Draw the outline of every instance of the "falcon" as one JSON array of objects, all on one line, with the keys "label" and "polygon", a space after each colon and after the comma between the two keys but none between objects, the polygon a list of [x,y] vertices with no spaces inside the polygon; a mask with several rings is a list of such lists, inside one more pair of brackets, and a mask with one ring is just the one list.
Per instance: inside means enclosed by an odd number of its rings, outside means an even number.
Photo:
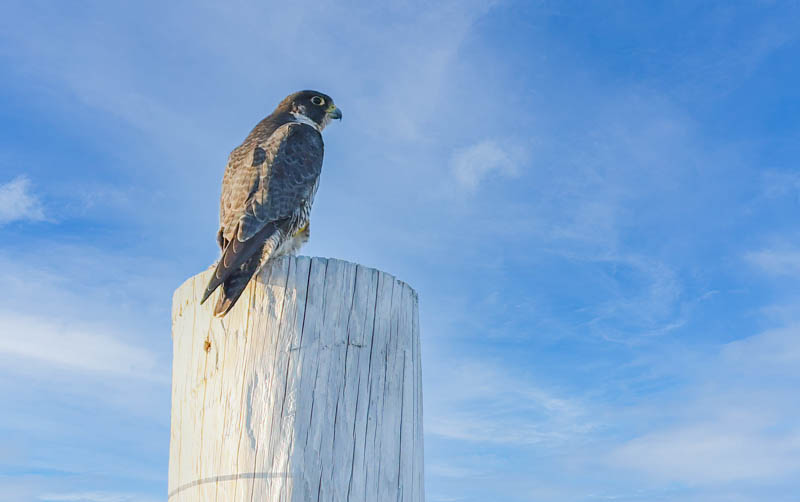
[{"label": "falcon", "polygon": [[324,147],[321,132],[332,119],[342,119],[342,114],[330,97],[317,91],[305,90],[290,95],[284,99],[270,115],[257,124],[240,146],[231,151],[223,178],[220,205],[220,227],[216,238],[222,253],[200,303],[204,303],[218,287],[220,292],[214,311],[215,316],[222,317],[232,308],[252,277],[263,267],[278,257],[296,252],[310,238],[309,219],[312,203],[318,187],[323,160]]}]

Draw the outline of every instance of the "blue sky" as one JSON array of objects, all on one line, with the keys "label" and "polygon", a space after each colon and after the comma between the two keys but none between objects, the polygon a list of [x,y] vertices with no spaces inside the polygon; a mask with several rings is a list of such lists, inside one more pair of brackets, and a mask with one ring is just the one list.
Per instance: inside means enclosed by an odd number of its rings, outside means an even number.
[{"label": "blue sky", "polygon": [[389,271],[413,285],[420,293],[424,359],[427,501],[796,501],[800,486],[800,169],[800,5],[796,2],[408,2],[6,2],[0,24],[0,278],[4,293],[0,308],[0,501],[145,502],[165,500],[170,412],[170,300],[179,283],[214,262],[219,186],[227,154],[288,92],[311,87],[333,95],[345,118],[326,130],[326,158],[306,254],[342,258]]}]

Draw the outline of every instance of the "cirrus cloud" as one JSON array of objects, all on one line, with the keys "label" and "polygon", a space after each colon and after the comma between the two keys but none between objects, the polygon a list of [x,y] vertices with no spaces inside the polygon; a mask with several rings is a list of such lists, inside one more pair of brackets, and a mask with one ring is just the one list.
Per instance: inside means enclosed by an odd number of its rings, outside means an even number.
[{"label": "cirrus cloud", "polygon": [[25,176],[21,175],[4,184],[0,184],[0,225],[6,224],[16,221],[40,221],[45,220],[45,214],[41,203],[38,197],[31,192],[31,181]]}]

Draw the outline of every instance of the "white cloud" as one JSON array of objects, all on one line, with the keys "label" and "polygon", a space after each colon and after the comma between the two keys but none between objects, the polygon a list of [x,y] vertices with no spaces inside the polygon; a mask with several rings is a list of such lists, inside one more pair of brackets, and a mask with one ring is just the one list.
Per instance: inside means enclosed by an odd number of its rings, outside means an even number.
[{"label": "white cloud", "polygon": [[428,497],[432,502],[456,502],[460,500],[463,500],[463,498],[459,498],[455,497],[439,495],[435,495]]},{"label": "white cloud", "polygon": [[771,275],[782,276],[800,276],[800,250],[796,249],[766,249],[759,251],[750,253],[745,257],[749,262]]},{"label": "white cloud", "polygon": [[154,277],[160,274],[168,285],[172,280],[163,268],[156,272],[148,270],[140,258],[104,252],[89,246],[66,246],[54,243],[46,248],[35,248],[22,255],[15,253],[0,253],[0,281],[7,296],[0,312],[0,356],[6,361],[5,370],[24,371],[32,364],[54,369],[86,373],[80,377],[113,375],[139,381],[162,382],[169,377],[163,370],[168,357],[168,328],[163,325],[164,316],[168,314],[169,299],[152,294],[153,289],[165,290],[165,284],[154,285]]},{"label": "white cloud", "polygon": [[39,500],[47,502],[151,502],[153,499],[136,494],[107,492],[81,492],[77,493],[53,494],[46,494],[39,496]]},{"label": "white cloud", "polygon": [[800,174],[793,172],[784,172],[772,170],[766,171],[763,175],[763,195],[769,198],[779,198],[789,196],[794,198],[800,203]]},{"label": "white cloud", "polygon": [[432,386],[426,390],[427,401],[431,403],[426,410],[426,433],[433,434],[444,438],[467,441],[514,445],[525,445],[568,441],[579,437],[593,429],[593,425],[585,414],[582,406],[574,400],[557,396],[532,384],[522,375],[513,375],[509,372],[486,362],[467,361],[454,366],[448,365],[431,380]]},{"label": "white cloud", "polygon": [[31,193],[30,184],[30,180],[24,176],[19,176],[14,179],[4,184],[0,184],[0,225],[16,221],[28,220],[31,221],[40,221],[45,219],[45,215],[40,201],[37,196]]},{"label": "white cloud", "polygon": [[[726,344],[720,354],[720,364],[738,377],[745,376],[755,379],[777,374],[781,376],[780,384],[787,384],[791,379],[800,380],[800,321],[794,320],[779,328],[769,330],[754,336]],[[770,390],[774,390],[776,386],[770,384]],[[800,405],[796,412],[800,413]]]},{"label": "white cloud", "polygon": [[81,371],[96,372],[152,380],[164,379],[157,372],[157,355],[151,351],[124,343],[116,336],[100,327],[80,325],[76,323],[23,315],[6,311],[0,313],[0,354],[50,366]]},{"label": "white cloud", "polygon": [[484,140],[469,147],[455,151],[451,159],[451,168],[456,180],[462,188],[468,191],[475,191],[482,182],[490,176],[507,177],[516,177],[520,171],[519,166],[525,155],[520,147],[502,146],[495,141],[489,140]]},{"label": "white cloud", "polygon": [[800,475],[800,427],[797,422],[800,411],[796,398],[796,389],[800,379],[800,325],[796,323],[724,345],[716,357],[704,358],[688,368],[675,361],[675,371],[690,372],[689,383],[672,402],[660,398],[657,409],[647,410],[647,406],[638,407],[639,419],[652,412],[654,426],[617,448],[610,457],[613,464],[641,472],[656,480],[709,486],[732,482],[769,482],[794,478]]},{"label": "white cloud", "polygon": [[459,479],[473,477],[483,474],[483,472],[474,468],[457,466],[456,465],[441,463],[432,463],[425,466],[427,472],[432,475],[440,477],[453,478]]},{"label": "white cloud", "polygon": [[[609,273],[605,278],[611,282],[606,292],[608,301],[599,301],[585,310],[593,316],[584,326],[589,330],[597,333],[608,341],[629,341],[634,337],[662,335],[682,326],[687,322],[687,314],[682,307],[681,300],[683,292],[677,273],[665,263],[644,255],[630,254],[621,255],[612,253],[607,256],[586,259],[590,263],[598,265],[606,264],[613,267],[614,273]],[[616,272],[627,273],[632,283],[641,282],[635,288],[616,280],[614,276]],[[627,326],[627,329],[619,329],[619,326]]]},{"label": "white cloud", "polygon": [[800,447],[800,435],[769,437],[757,429],[752,430],[747,426],[734,420],[729,422],[707,422],[658,432],[638,438],[625,445],[616,452],[616,459],[626,465],[661,479],[698,484],[715,484],[723,482],[773,479],[800,472],[800,457],[797,452]]}]

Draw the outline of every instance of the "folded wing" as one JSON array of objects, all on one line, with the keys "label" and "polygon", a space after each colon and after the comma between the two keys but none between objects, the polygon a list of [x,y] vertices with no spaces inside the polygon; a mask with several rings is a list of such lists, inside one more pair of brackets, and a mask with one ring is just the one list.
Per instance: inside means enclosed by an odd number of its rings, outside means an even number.
[{"label": "folded wing", "polygon": [[228,227],[220,230],[220,244],[225,248],[202,298],[202,303],[222,284],[223,290],[214,315],[223,315],[233,306],[252,276],[289,235],[299,219],[305,217],[316,190],[321,171],[324,149],[320,133],[310,125],[290,123],[280,127],[264,142],[256,142],[245,151],[232,154],[224,179],[221,206],[230,221]]}]

